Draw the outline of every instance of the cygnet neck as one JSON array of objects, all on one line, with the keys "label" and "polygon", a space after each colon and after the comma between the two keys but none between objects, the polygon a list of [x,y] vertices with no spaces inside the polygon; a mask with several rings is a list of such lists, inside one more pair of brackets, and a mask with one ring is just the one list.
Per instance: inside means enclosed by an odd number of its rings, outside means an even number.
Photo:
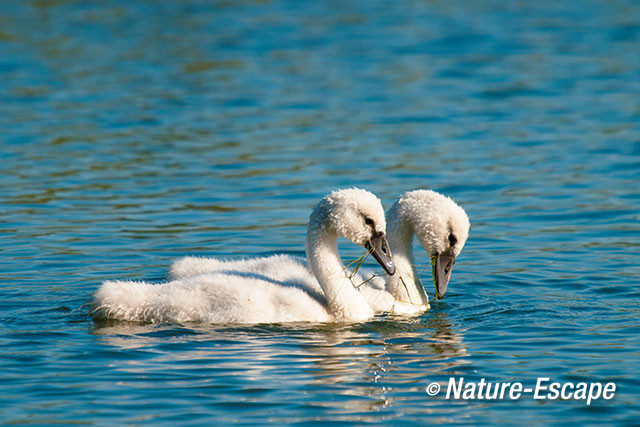
[{"label": "cygnet neck", "polygon": [[387,214],[388,239],[393,255],[393,259],[396,266],[396,273],[392,276],[386,276],[386,287],[388,292],[398,301],[418,305],[424,305],[428,304],[428,297],[424,290],[414,266],[415,264],[413,253],[413,242],[414,228],[406,213],[401,208],[397,201],[389,210]]},{"label": "cygnet neck", "polygon": [[351,281],[347,276],[346,269],[340,257],[337,246],[338,233],[327,224],[327,213],[317,207],[312,214],[307,230],[306,247],[307,258],[311,269],[323,290],[326,298],[329,312],[338,320],[364,320],[373,316],[372,310],[360,292],[356,289]]}]

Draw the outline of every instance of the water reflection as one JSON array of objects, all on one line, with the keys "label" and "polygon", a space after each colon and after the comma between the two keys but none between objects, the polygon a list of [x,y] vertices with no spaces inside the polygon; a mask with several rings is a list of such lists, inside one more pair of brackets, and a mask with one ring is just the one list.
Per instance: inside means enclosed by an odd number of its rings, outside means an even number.
[{"label": "water reflection", "polygon": [[[161,342],[186,343],[214,343],[222,340],[246,344],[252,346],[262,342],[265,337],[272,339],[277,337],[296,339],[300,350],[312,356],[321,356],[330,366],[341,357],[365,356],[370,357],[401,355],[430,356],[431,360],[446,361],[453,358],[467,355],[467,348],[463,341],[463,332],[454,329],[446,313],[440,312],[432,316],[428,313],[419,318],[403,318],[398,316],[378,317],[375,321],[355,325],[325,324],[314,325],[305,323],[286,325],[226,326],[200,325],[188,324],[178,328],[174,325],[151,325],[107,320],[94,322],[91,332],[103,342],[109,346],[123,350],[153,347]],[[278,347],[273,347],[274,354],[287,354],[288,349],[283,353],[278,353]]]},{"label": "water reflection", "polygon": [[[121,371],[147,376],[152,370],[157,375],[166,375],[170,381],[178,375],[202,378],[217,377],[216,381],[234,385],[228,393],[239,394],[258,385],[270,389],[284,383],[290,388],[304,390],[323,389],[317,399],[326,393],[335,397],[326,401],[315,400],[312,404],[331,407],[335,410],[364,412],[375,411],[406,399],[406,393],[420,393],[430,375],[470,363],[463,332],[452,325],[446,313],[428,313],[419,318],[380,317],[371,322],[353,325],[328,324],[316,325],[259,325],[252,327],[217,326],[203,325],[163,326],[113,322],[96,323],[91,332],[105,345],[126,354],[127,362],[118,366]],[[426,402],[421,410],[428,410]]]}]

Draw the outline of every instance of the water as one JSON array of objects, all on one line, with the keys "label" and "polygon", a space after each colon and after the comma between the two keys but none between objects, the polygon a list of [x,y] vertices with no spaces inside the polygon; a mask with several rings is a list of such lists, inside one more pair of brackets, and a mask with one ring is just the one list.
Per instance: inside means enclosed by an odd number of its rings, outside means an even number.
[{"label": "water", "polygon": [[[38,0],[0,3],[0,201],[0,419],[3,424],[263,424],[312,424],[317,422],[411,424],[635,424],[639,418],[640,176],[640,7],[636,1],[444,2],[206,2],[78,1]],[[472,222],[471,236],[456,265],[446,299],[432,304],[432,310],[414,319],[379,318],[356,325],[265,325],[249,327],[202,325],[95,323],[87,317],[90,295],[104,279],[127,278],[162,282],[172,261],[184,255],[238,256],[280,253],[303,254],[304,228],[311,207],[328,191],[355,185],[374,191],[387,207],[404,191],[425,186],[450,195],[466,209]],[[424,388],[433,381],[445,386],[451,376],[469,381],[519,382],[532,387],[539,376],[562,382],[616,382],[618,391],[611,401],[535,400],[529,395],[514,401],[458,400],[427,396]],[[344,243],[344,257],[353,259],[360,251]]]}]

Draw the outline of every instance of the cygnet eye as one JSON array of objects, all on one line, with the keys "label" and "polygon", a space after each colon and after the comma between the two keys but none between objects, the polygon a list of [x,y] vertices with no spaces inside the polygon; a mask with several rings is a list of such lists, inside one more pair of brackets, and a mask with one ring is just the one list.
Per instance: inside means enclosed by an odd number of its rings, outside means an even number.
[{"label": "cygnet eye", "polygon": [[366,216],[365,215],[364,221],[366,225],[373,226],[374,224],[374,222],[370,217]]},{"label": "cygnet eye", "polygon": [[449,234],[448,238],[450,245],[450,246],[454,246],[457,242],[457,237],[452,233],[450,234]]}]

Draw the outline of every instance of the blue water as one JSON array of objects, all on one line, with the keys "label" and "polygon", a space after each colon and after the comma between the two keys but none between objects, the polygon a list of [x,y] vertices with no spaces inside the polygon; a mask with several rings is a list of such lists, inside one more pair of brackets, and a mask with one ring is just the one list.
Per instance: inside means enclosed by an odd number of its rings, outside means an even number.
[{"label": "blue water", "polygon": [[[179,2],[34,0],[0,3],[0,420],[2,424],[196,425],[209,424],[311,424],[328,421],[344,424],[478,424],[631,425],[640,420],[640,4],[635,1],[429,1]],[[104,279],[165,280],[169,264],[183,255],[234,257],[282,252],[302,255],[306,220],[314,203],[330,190],[357,185],[375,192],[387,208],[403,191],[428,187],[449,195],[465,208],[471,220],[471,235],[455,267],[447,296],[418,318],[404,319],[380,317],[360,325],[234,325],[94,323],[88,316],[90,297]],[[562,382],[615,382],[616,397],[591,403],[575,400],[455,400],[425,394],[428,383],[446,385],[451,377],[468,381],[519,382],[532,387],[539,376]],[[354,259],[361,251],[344,243],[344,259]],[[422,277],[432,298],[429,268]]]}]

